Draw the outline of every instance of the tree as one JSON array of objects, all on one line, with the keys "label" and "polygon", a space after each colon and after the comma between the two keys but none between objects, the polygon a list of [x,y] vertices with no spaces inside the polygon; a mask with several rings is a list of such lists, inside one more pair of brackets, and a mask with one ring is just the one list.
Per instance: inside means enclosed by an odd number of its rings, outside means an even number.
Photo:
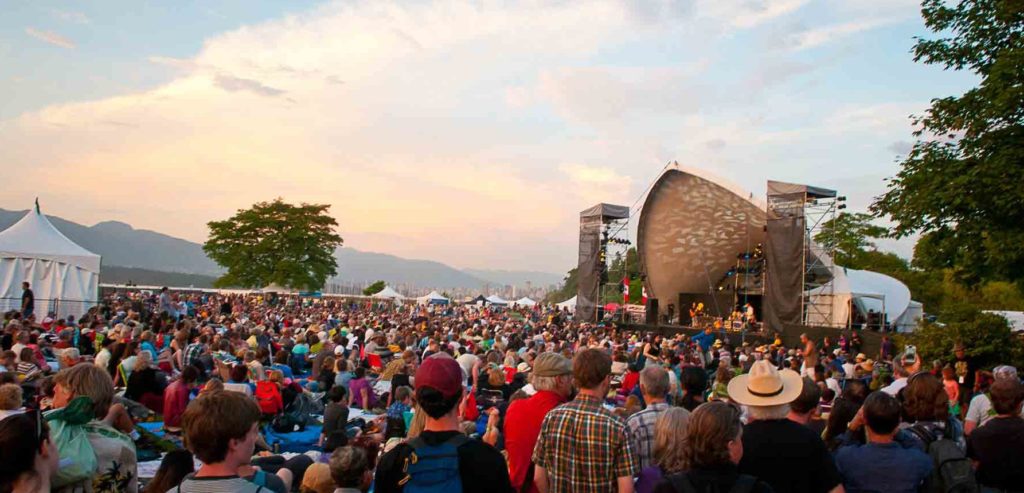
[{"label": "tree", "polygon": [[337,274],[337,263],[333,253],[344,241],[334,230],[338,223],[327,212],[329,205],[308,204],[290,205],[279,198],[271,202],[260,202],[247,209],[238,210],[236,214],[227,220],[209,222],[210,236],[202,248],[209,257],[228,271],[215,282],[215,286],[238,286],[251,288],[262,287],[273,283],[292,288],[312,290],[320,289],[328,277]]},{"label": "tree", "polygon": [[901,337],[903,343],[916,345],[925,362],[924,368],[929,369],[931,361],[938,360],[947,363],[954,360],[954,345],[961,342],[964,346],[967,354],[976,360],[979,367],[989,369],[1000,364],[1009,364],[1019,367],[1024,363],[1024,344],[1018,336],[1013,334],[1006,319],[997,315],[981,312],[972,306],[964,304],[957,304],[947,308],[941,315],[942,324],[924,322],[912,333]]},{"label": "tree", "polygon": [[1024,281],[1024,186],[1024,123],[1024,3],[1008,0],[961,0],[950,5],[948,0],[923,0],[922,11],[926,26],[938,36],[934,39],[918,38],[913,51],[915,61],[938,65],[950,70],[969,70],[980,78],[980,84],[962,95],[934,99],[924,115],[914,116],[916,142],[883,195],[877,198],[871,209],[875,214],[889,216],[896,224],[894,235],[901,238],[919,231],[929,255],[925,263],[950,267],[958,279],[972,286],[988,280]]},{"label": "tree", "polygon": [[371,296],[380,292],[386,287],[386,283],[382,280],[378,280],[371,284],[362,291],[363,295],[367,296]]},{"label": "tree", "polygon": [[545,301],[549,303],[557,303],[565,301],[577,295],[578,285],[578,268],[574,266],[567,274],[563,280],[561,288],[550,292],[545,296]]},{"label": "tree", "polygon": [[814,238],[815,242],[827,249],[834,248],[834,260],[838,265],[857,269],[866,268],[858,264],[863,262],[867,252],[876,250],[875,244],[869,240],[880,238],[886,235],[887,231],[885,228],[871,224],[872,216],[865,213],[841,213],[823,224],[821,230]]}]

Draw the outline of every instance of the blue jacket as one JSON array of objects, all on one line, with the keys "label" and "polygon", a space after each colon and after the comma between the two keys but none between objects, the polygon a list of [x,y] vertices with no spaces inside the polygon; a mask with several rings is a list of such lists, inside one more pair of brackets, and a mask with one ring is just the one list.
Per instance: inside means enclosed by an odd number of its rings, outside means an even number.
[{"label": "blue jacket", "polygon": [[714,342],[715,338],[713,333],[708,333],[702,332],[690,338],[699,345],[702,351],[708,351],[712,346]]}]

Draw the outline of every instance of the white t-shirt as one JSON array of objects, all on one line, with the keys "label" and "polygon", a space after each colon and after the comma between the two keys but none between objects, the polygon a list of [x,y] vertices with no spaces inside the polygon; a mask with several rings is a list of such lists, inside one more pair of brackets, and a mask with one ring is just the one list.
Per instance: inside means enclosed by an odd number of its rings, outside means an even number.
[{"label": "white t-shirt", "polygon": [[837,397],[842,394],[842,390],[838,382],[835,378],[828,378],[825,380],[827,388],[833,390]]},{"label": "white t-shirt", "polygon": [[843,363],[842,367],[846,378],[854,378],[854,375],[856,367],[854,363],[848,361],[845,363]]},{"label": "white t-shirt", "polygon": [[893,383],[888,386],[881,389],[881,391],[895,397],[899,391],[906,387],[908,379],[906,378],[898,378]]},{"label": "white t-shirt", "polygon": [[480,359],[475,355],[470,353],[466,353],[459,356],[456,360],[460,365],[466,374],[470,374],[473,368]]},{"label": "white t-shirt", "polygon": [[[972,398],[969,405],[965,420],[976,422],[979,427],[985,424],[997,415],[992,407],[990,399],[986,394],[982,393]],[[1024,417],[1024,410],[1022,410],[1021,416]]]}]

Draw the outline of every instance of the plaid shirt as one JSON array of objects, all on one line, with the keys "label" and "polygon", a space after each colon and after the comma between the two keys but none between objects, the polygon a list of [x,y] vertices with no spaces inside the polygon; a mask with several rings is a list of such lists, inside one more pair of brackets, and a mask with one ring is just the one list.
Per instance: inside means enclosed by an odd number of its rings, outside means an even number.
[{"label": "plaid shirt", "polygon": [[204,345],[200,343],[193,343],[186,347],[183,358],[184,366],[196,366],[202,370],[203,366],[199,361],[199,359],[205,351]]},{"label": "plaid shirt", "polygon": [[617,491],[617,478],[635,476],[640,470],[623,420],[603,407],[600,399],[582,393],[573,401],[557,407],[547,414],[542,423],[539,437],[533,453],[533,463],[546,469],[550,493],[603,493]]},{"label": "plaid shirt", "polygon": [[627,421],[627,426],[630,436],[630,441],[639,461],[639,466],[641,470],[652,465],[653,461],[653,452],[655,437],[655,425],[657,420],[669,407],[664,401],[650,405],[645,409],[629,417]]}]

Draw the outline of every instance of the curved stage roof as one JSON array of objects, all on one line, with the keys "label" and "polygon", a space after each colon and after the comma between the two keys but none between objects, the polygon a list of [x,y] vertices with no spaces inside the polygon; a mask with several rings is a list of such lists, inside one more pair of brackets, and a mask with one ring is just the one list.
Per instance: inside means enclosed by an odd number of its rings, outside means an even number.
[{"label": "curved stage roof", "polygon": [[739,254],[749,251],[765,240],[766,206],[739,188],[694,169],[675,165],[664,171],[652,187],[646,199],[639,220],[637,250],[647,279],[646,286],[650,297],[665,298],[661,306],[666,307],[680,293],[708,293],[710,285],[717,283],[736,262]]}]

